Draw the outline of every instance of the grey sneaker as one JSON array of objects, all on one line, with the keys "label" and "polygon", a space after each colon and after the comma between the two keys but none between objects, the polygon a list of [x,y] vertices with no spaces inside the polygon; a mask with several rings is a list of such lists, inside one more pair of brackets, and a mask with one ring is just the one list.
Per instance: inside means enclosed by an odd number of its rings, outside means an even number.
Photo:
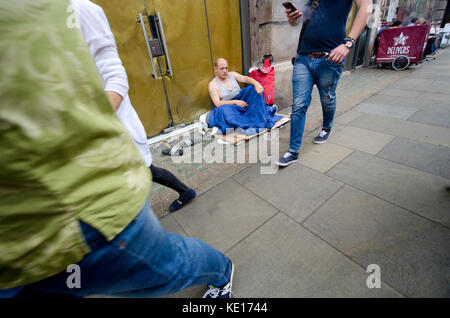
[{"label": "grey sneaker", "polygon": [[318,136],[315,137],[313,141],[313,143],[320,144],[327,142],[327,141],[329,137],[332,133],[332,130],[325,131],[327,130],[322,129]]}]

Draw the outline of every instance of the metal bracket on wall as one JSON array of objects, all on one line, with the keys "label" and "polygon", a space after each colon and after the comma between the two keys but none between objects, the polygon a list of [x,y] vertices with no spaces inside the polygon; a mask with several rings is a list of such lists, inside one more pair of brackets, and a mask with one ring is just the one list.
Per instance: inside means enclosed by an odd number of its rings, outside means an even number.
[{"label": "metal bracket on wall", "polygon": [[164,29],[163,28],[162,19],[160,13],[158,12],[156,16],[159,27],[159,30],[161,37],[162,42],[164,49],[167,65],[167,71],[169,76],[173,76],[173,72],[172,68],[169,54],[165,37]]},{"label": "metal bracket on wall", "polygon": [[164,32],[161,16],[159,12],[154,16],[147,15],[148,20],[150,29],[153,35],[153,39],[149,38],[145,25],[145,20],[140,12],[137,22],[141,24],[148,51],[152,66],[152,74],[153,78],[158,78],[157,73],[155,68],[155,64],[153,59],[156,57],[164,56],[166,60],[166,75],[173,76],[173,72],[169,54]]},{"label": "metal bracket on wall", "polygon": [[151,47],[150,41],[148,37],[145,25],[145,21],[141,12],[139,15],[138,21],[137,22],[141,24],[144,36],[144,37],[148,51],[149,56],[152,67],[152,74],[153,78],[157,79],[157,75],[154,62],[153,59],[154,58],[153,53]]}]

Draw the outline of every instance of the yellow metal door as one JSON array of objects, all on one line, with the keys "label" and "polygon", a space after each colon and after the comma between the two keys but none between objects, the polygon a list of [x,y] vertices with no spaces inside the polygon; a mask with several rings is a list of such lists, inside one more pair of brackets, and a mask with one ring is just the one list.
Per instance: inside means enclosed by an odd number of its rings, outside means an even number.
[{"label": "yellow metal door", "polygon": [[[92,0],[102,7],[108,19],[118,47],[119,54],[127,72],[130,87],[129,92],[130,99],[146,129],[148,135],[152,136],[159,133],[168,126],[170,121],[163,86],[163,80],[160,78],[152,78],[153,71],[146,44],[141,23],[138,23],[139,14],[145,14],[145,6],[143,0]],[[145,28],[149,29],[147,23]]]},{"label": "yellow metal door", "polygon": [[159,27],[157,31],[165,55],[155,58],[161,73],[157,75],[163,78],[168,102],[174,125],[182,123],[189,124],[198,119],[199,115],[209,110],[211,104],[208,93],[208,83],[213,77],[211,49],[209,37],[206,10],[204,0],[144,0],[148,15],[153,17],[157,20],[155,24]]},{"label": "yellow metal door", "polygon": [[96,0],[92,0],[104,9],[117,42],[119,53],[127,72],[130,88],[129,94],[132,103],[143,123],[149,136],[154,136],[160,133],[166,128],[182,123],[189,124],[198,119],[199,115],[211,109],[212,105],[207,88],[209,82],[213,77],[213,61],[219,57],[227,58],[232,70],[242,72],[242,58],[240,28],[239,0]]},{"label": "yellow metal door", "polygon": [[240,11],[239,0],[204,0],[206,4],[209,30],[210,35],[212,56],[214,61],[221,57],[227,59],[229,65],[230,71],[235,71],[239,73],[245,73],[242,67],[242,55],[241,32]]}]

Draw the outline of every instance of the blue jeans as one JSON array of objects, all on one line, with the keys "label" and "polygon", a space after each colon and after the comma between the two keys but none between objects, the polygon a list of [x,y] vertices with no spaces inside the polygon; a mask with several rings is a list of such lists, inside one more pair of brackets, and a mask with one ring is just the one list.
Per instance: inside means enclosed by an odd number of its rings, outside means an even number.
[{"label": "blue jeans", "polygon": [[311,103],[311,95],[314,84],[317,85],[322,105],[323,119],[323,129],[332,129],[336,108],[336,88],[339,80],[342,73],[344,62],[339,64],[328,60],[327,57],[319,58],[312,58],[308,56],[297,55],[295,62],[292,81],[293,89],[293,102],[291,120],[290,147],[289,151],[293,153],[298,153],[301,147],[305,124],[307,110]]},{"label": "blue jeans", "polygon": [[147,201],[144,207],[133,221],[113,240],[108,242],[100,232],[84,222],[80,222],[82,231],[85,239],[92,251],[79,262],[81,282],[81,288],[68,289],[66,281],[72,273],[64,271],[45,280],[22,287],[8,290],[0,290],[0,297],[16,296],[21,297],[41,297],[59,295],[82,297],[90,295],[105,295],[121,297],[157,297],[176,292],[191,286],[211,284],[217,286],[225,285],[228,281],[231,274],[231,262],[224,254],[199,240],[191,238],[187,238],[174,234],[167,233],[151,210]]}]

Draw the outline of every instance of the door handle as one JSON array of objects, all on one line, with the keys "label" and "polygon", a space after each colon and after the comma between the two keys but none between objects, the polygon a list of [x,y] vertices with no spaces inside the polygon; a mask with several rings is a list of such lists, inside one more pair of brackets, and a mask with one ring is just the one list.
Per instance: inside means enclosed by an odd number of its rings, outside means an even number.
[{"label": "door handle", "polygon": [[138,23],[141,23],[141,25],[143,32],[146,44],[148,51],[149,56],[152,67],[152,74],[153,78],[157,79],[157,75],[154,62],[153,59],[154,58],[152,52],[150,45],[149,40],[145,26],[145,20],[143,17],[142,13],[139,13],[139,16]]},{"label": "door handle", "polygon": [[164,49],[167,64],[168,74],[169,76],[173,76],[173,72],[170,60],[170,58],[168,50],[163,27],[162,20],[160,13],[158,11],[157,16],[157,20],[159,27],[161,38]]}]

